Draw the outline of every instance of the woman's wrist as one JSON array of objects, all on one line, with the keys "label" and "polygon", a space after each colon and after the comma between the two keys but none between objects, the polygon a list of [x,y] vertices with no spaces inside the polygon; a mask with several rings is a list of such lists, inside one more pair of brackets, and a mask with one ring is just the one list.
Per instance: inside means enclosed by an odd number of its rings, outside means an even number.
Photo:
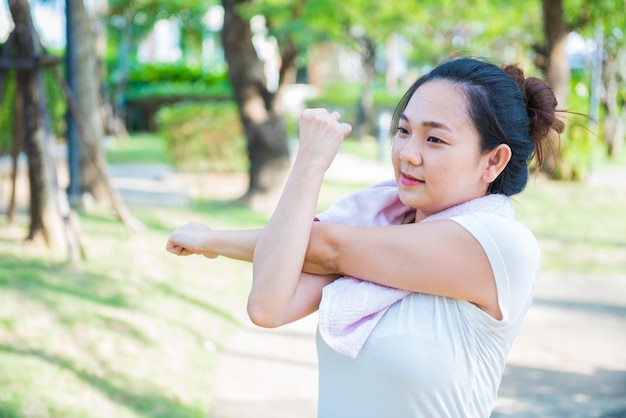
[{"label": "woman's wrist", "polygon": [[297,159],[293,164],[290,176],[292,179],[304,185],[309,185],[317,183],[321,184],[328,166],[323,161],[315,162],[302,158],[301,160]]},{"label": "woman's wrist", "polygon": [[207,236],[203,248],[206,250],[202,253],[208,257],[216,257],[220,255],[228,258],[251,262],[256,244],[262,230],[258,229],[252,230],[214,230]]}]

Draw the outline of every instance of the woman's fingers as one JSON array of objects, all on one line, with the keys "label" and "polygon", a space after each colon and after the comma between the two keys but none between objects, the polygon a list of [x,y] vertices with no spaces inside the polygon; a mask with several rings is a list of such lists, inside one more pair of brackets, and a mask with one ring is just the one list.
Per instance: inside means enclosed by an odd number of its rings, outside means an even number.
[{"label": "woman's fingers", "polygon": [[205,237],[212,232],[211,228],[199,222],[192,221],[175,230],[170,236],[166,244],[166,250],[173,254],[185,256],[193,254],[202,254],[201,243]]}]

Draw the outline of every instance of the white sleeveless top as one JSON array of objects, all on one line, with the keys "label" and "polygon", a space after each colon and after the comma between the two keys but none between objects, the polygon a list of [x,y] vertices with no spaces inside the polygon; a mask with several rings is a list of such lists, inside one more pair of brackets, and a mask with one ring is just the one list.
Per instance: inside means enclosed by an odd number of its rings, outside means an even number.
[{"label": "white sleeveless top", "polygon": [[319,391],[318,418],[417,417],[431,418],[488,417],[493,408],[508,352],[531,302],[540,264],[540,256],[537,242],[529,230],[514,220],[486,212],[470,212],[451,218],[465,228],[479,241],[488,257],[495,277],[500,308],[504,318],[499,321],[467,301],[417,293],[413,293],[392,305],[375,327],[355,359],[340,354],[328,346],[318,334]]}]

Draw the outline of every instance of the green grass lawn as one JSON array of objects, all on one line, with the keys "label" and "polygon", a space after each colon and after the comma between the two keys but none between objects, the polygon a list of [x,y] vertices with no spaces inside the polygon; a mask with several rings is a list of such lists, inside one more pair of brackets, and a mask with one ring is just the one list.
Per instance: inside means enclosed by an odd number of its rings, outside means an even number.
[{"label": "green grass lawn", "polygon": [[[207,417],[209,385],[208,378],[218,352],[245,314],[245,300],[250,283],[251,266],[226,259],[207,260],[201,257],[176,257],[163,250],[166,240],[172,230],[191,219],[204,221],[217,228],[245,228],[262,226],[268,217],[240,207],[231,207],[219,201],[203,200],[184,208],[148,207],[130,207],[131,211],[147,228],[145,232],[131,235],[109,212],[81,214],[80,221],[87,257],[78,270],[65,266],[63,251],[48,251],[21,245],[26,232],[26,214],[21,215],[17,226],[9,228],[0,220],[0,418],[89,417],[160,417],[176,418]],[[626,274],[626,194],[623,189],[559,182],[532,180],[527,190],[514,200],[519,218],[534,231],[543,250],[545,270],[595,274]],[[119,163],[167,163],[161,140],[155,137],[134,137],[125,143],[116,144],[107,150],[108,161]],[[355,189],[356,185],[326,182],[320,204],[324,206]]]},{"label": "green grass lawn", "polygon": [[543,270],[548,271],[571,272],[594,275],[617,274],[626,276],[626,188],[614,186],[595,186],[571,182],[531,181],[526,190],[514,200],[517,210],[518,219],[531,229],[539,241],[543,258]]},{"label": "green grass lawn", "polygon": [[207,379],[217,352],[231,331],[236,328],[245,311],[245,297],[251,278],[250,266],[221,259],[209,261],[200,257],[177,258],[164,250],[166,238],[174,228],[192,218],[226,225],[237,216],[248,217],[242,226],[255,226],[257,215],[243,213],[213,204],[212,215],[182,210],[136,208],[132,211],[149,228],[141,234],[129,235],[117,219],[104,215],[83,215],[80,219],[88,257],[77,271],[64,266],[62,254],[48,254],[36,249],[21,247],[19,242],[26,232],[23,228],[2,231],[0,242],[0,376],[0,417],[207,417],[206,395],[209,389]]},{"label": "green grass lawn", "polygon": [[167,154],[163,140],[158,135],[147,133],[133,135],[126,140],[115,140],[105,148],[105,157],[108,163],[113,164],[169,164],[170,160]]}]

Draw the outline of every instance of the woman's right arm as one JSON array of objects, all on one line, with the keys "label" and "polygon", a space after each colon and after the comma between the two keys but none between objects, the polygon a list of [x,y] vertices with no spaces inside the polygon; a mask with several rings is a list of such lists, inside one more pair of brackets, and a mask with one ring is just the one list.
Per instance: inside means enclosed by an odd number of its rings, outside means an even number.
[{"label": "woman's right arm", "polygon": [[255,246],[262,229],[239,230],[215,230],[202,223],[192,221],[176,229],[170,236],[167,242],[166,247],[167,251],[177,255],[185,256],[195,254],[202,255],[208,258],[215,258],[220,255],[233,259],[251,262]]},{"label": "woman's right arm", "polygon": [[[208,258],[214,258],[221,256],[237,260],[252,262],[255,247],[264,229],[234,230],[215,230],[200,222],[191,221],[175,230],[170,236],[166,244],[166,250],[178,256],[202,255]],[[328,269],[327,256],[333,251],[325,245],[309,245],[306,252],[305,259],[301,272],[316,275],[326,275],[336,273]]]},{"label": "woman's right arm", "polygon": [[[256,244],[263,230],[259,229],[243,230],[214,230],[202,223],[196,222],[190,222],[175,230],[168,239],[165,249],[174,254],[184,256],[195,254],[202,255],[209,258],[215,258],[221,255],[233,259],[251,262]],[[262,325],[267,327],[280,325],[300,319],[316,311],[319,306],[323,287],[335,280],[339,275],[327,274],[322,267],[314,263],[307,263],[308,269],[316,273],[314,274],[302,272],[294,290],[290,308],[286,310],[280,321],[272,324],[267,323]]]}]

